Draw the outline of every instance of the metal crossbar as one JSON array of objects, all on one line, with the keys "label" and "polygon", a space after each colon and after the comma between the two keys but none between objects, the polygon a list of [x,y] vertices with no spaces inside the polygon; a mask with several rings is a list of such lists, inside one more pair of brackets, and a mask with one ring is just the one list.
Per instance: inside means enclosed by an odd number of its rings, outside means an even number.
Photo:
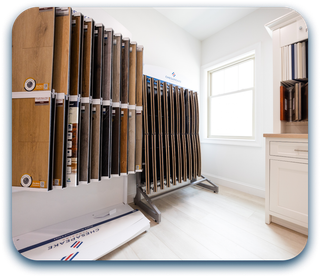
[{"label": "metal crossbar", "polygon": [[[134,199],[134,204],[141,208],[143,210],[155,220],[155,222],[160,223],[161,221],[161,213],[157,207],[156,207],[152,201],[152,199],[155,199],[162,196],[188,186],[197,185],[202,187],[213,191],[213,193],[218,193],[219,189],[219,187],[213,183],[208,179],[205,176],[201,175],[202,179],[196,180],[198,179],[192,179],[189,184],[188,184],[169,190],[163,192],[155,195],[150,195],[152,196],[147,195],[144,188],[144,184],[141,184],[141,173],[137,171],[136,176],[136,195]],[[201,183],[204,182],[206,181],[211,185]],[[143,197],[146,201],[147,202],[143,202]]]}]

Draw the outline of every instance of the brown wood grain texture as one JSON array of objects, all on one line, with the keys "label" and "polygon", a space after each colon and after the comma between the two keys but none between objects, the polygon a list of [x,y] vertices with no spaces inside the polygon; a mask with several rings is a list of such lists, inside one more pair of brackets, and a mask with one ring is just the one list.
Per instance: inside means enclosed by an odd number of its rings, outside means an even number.
[{"label": "brown wood grain texture", "polygon": [[35,98],[29,98],[25,99],[13,99],[12,102],[12,186],[20,186],[21,178],[25,173],[31,176],[33,182],[42,181],[44,182],[44,189],[48,188],[49,178],[49,167],[50,129],[50,103],[43,105],[35,105]]},{"label": "brown wood grain texture", "polygon": [[175,103],[176,125],[176,140],[177,160],[177,179],[180,184],[182,181],[182,173],[181,148],[181,123],[180,121],[181,119],[180,104],[179,87],[175,85],[174,90]]},{"label": "brown wood grain texture", "polygon": [[198,95],[196,91],[195,94],[195,98],[196,116],[196,133],[197,151],[197,155],[198,159],[197,166],[197,176],[200,177],[201,177],[201,147],[200,143],[199,128],[199,110]]},{"label": "brown wood grain texture", "polygon": [[86,182],[90,183],[91,167],[91,151],[90,147],[91,143],[91,119],[92,105],[89,101],[89,98],[92,94],[92,81],[93,47],[93,43],[94,21],[89,19],[84,19],[83,49],[82,72],[82,83],[81,98],[88,98],[88,103],[81,103],[81,115],[80,138],[80,164],[79,181]]},{"label": "brown wood grain texture", "polygon": [[82,71],[83,69],[82,76],[82,90],[81,97],[88,97],[92,94],[91,90],[92,82],[92,72],[93,54],[92,56],[93,48],[93,36],[94,22],[88,19],[84,21],[84,30],[83,51],[83,64]]},{"label": "brown wood grain texture", "polygon": [[82,77],[81,73],[82,63],[83,45],[82,47],[83,41],[83,15],[80,13],[72,16],[72,28],[71,47],[71,51],[70,74],[70,95],[81,95]]},{"label": "brown wood grain texture", "polygon": [[112,99],[112,79],[113,57],[113,33],[114,33],[112,28],[105,28],[104,32],[103,55],[103,67],[102,90],[102,99],[110,102],[103,104],[102,132],[101,155],[102,163],[101,161],[102,176],[109,177],[110,179],[111,173],[111,166],[112,128],[112,105],[110,100]]},{"label": "brown wood grain texture", "polygon": [[128,136],[129,128],[128,130],[129,124],[128,126],[129,116],[128,108],[129,100],[129,78],[130,44],[130,38],[123,38],[122,41],[122,65],[121,80],[122,84],[121,93],[121,119],[120,142],[120,173],[124,174],[128,174]]},{"label": "brown wood grain texture", "polygon": [[169,103],[167,89],[167,84],[168,83],[164,82],[163,87],[163,92],[164,118],[164,130],[165,150],[165,155],[164,159],[166,170],[166,186],[170,188],[170,140],[169,121],[169,110],[168,101]]},{"label": "brown wood grain texture", "polygon": [[47,88],[41,89],[51,91],[52,87],[53,66],[54,38],[55,12],[55,7],[45,11],[35,8],[31,8],[21,13],[14,22],[12,30],[12,92],[21,92],[25,91],[24,87],[26,79],[33,78],[37,84],[48,84]]},{"label": "brown wood grain texture", "polygon": [[191,140],[193,156],[193,166],[192,177],[195,178],[196,178],[197,174],[197,148],[195,132],[195,111],[194,96],[193,91],[189,91],[190,97],[190,102],[191,120]]},{"label": "brown wood grain texture", "polygon": [[[52,87],[56,93],[62,93],[69,96],[70,84],[70,73],[71,51],[71,23],[72,19],[71,8],[68,8],[68,12],[61,15],[56,9],[55,22],[55,36],[54,49],[53,72],[53,78]],[[66,167],[66,153],[67,149],[66,145],[67,141],[66,118],[69,114],[65,113],[67,103],[63,98],[62,103],[57,103],[56,112],[55,129],[54,152],[54,161],[53,176],[54,184],[58,184],[58,186],[65,186],[64,168]]]},{"label": "brown wood grain texture", "polygon": [[[49,96],[47,103],[40,105],[36,104],[35,98],[30,98],[12,99],[12,186],[20,186],[21,182],[21,177],[25,174],[31,175],[31,187],[47,189],[52,183],[51,167],[52,165],[52,155],[51,150],[53,137],[51,137],[52,127],[54,121],[51,115],[53,113],[51,105],[52,100]],[[26,79],[33,78],[37,84],[48,84],[47,88],[42,87],[42,90],[50,91],[52,89],[54,41],[55,7],[45,11],[38,8],[31,8],[21,13],[15,21],[12,30],[12,92],[24,92],[29,93],[24,89]]]},{"label": "brown wood grain texture", "polygon": [[187,148],[187,157],[188,157],[187,161],[188,170],[187,168],[188,174],[188,179],[191,180],[192,178],[192,164],[193,158],[192,154],[191,137],[190,135],[191,133],[190,111],[190,98],[188,89],[185,90],[185,95],[186,113],[186,130]]},{"label": "brown wood grain texture", "polygon": [[104,30],[104,45],[103,66],[104,70],[103,73],[102,92],[102,96],[103,100],[108,100],[112,99],[112,78],[113,56],[113,36],[114,32],[112,28],[108,28]]},{"label": "brown wood grain texture", "polygon": [[112,118],[112,152],[111,175],[120,175],[120,137],[121,111],[120,107],[121,95],[121,55],[122,39],[122,35],[118,33],[114,34],[113,47],[113,59],[112,82],[112,99],[113,103]]},{"label": "brown wood grain texture", "polygon": [[170,113],[170,128],[171,156],[172,180],[172,184],[175,185],[176,185],[176,159],[175,140],[175,117],[174,102],[173,87],[170,83],[169,87],[169,91]]},{"label": "brown wood grain texture", "polygon": [[101,101],[100,103],[102,88],[103,62],[103,52],[104,30],[104,24],[97,24],[94,29],[94,38],[93,69],[93,88],[92,97],[95,102],[92,106],[92,113],[91,154],[91,179],[100,180],[101,178],[101,134]]},{"label": "brown wood grain texture", "polygon": [[158,79],[157,84],[157,106],[158,112],[157,110],[158,124],[158,135],[157,133],[158,141],[158,153],[159,161],[160,179],[160,189],[164,189],[164,170],[163,151],[163,139],[162,120],[162,106],[161,87],[161,83]]},{"label": "brown wood grain texture", "polygon": [[152,167],[152,171],[153,191],[157,193],[157,153],[156,142],[157,138],[156,133],[156,117],[155,94],[155,83],[153,78],[152,78],[150,83],[151,87],[150,92],[150,102],[151,122],[151,151]]},{"label": "brown wood grain texture", "polygon": [[[136,151],[135,155],[136,171],[138,170],[142,170],[142,149],[143,131],[142,112],[137,109],[136,110]],[[143,76],[143,50],[144,52],[143,46],[139,45],[137,47],[137,59],[136,80],[136,107],[142,107],[142,96]]]},{"label": "brown wood grain texture", "polygon": [[[136,97],[136,66],[137,68],[136,61],[136,49],[137,45],[136,42],[130,42],[129,73],[129,123],[128,146],[128,172],[135,172],[135,158],[136,148],[135,150],[136,134],[135,113]],[[133,107],[134,108],[130,108],[130,106]],[[143,81],[146,82],[146,80]]]},{"label": "brown wood grain texture", "polygon": [[100,138],[101,120],[100,122],[101,116],[101,105],[99,104],[93,104],[92,107],[92,132],[91,137],[92,141],[91,146],[91,179],[99,180],[101,176],[99,175],[100,159]]},{"label": "brown wood grain texture", "polygon": [[182,177],[183,181],[187,181],[187,161],[186,144],[185,125],[186,125],[185,112],[185,106],[184,93],[183,88],[180,88],[179,90],[180,100],[181,106],[180,104],[181,110],[181,139],[182,157],[182,161],[181,159],[182,165]]},{"label": "brown wood grain texture", "polygon": [[148,96],[147,97],[148,92],[147,85],[147,78],[144,74],[143,79],[143,98],[142,96],[143,102],[143,122],[144,142],[144,155],[145,159],[144,170],[145,177],[146,193],[150,195],[150,171],[149,150],[149,137],[148,116],[148,106],[147,102]]}]

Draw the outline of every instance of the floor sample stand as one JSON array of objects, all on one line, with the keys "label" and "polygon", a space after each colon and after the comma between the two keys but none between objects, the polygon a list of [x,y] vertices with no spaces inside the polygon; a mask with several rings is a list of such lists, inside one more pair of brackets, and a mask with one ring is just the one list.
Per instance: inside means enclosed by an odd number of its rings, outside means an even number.
[{"label": "floor sample stand", "polygon": [[[213,193],[218,193],[219,189],[220,188],[202,175],[201,174],[202,179],[196,180],[198,179],[192,179],[189,184],[182,186],[176,187],[178,188],[168,190],[160,194],[154,195],[153,196],[147,195],[144,184],[141,184],[141,173],[137,171],[136,176],[136,195],[134,199],[134,204],[141,208],[143,210],[155,220],[155,222],[160,223],[161,221],[161,213],[157,207],[156,207],[152,201],[152,199],[154,199],[182,188],[189,186],[197,185],[202,187],[213,191]],[[210,184],[210,185],[202,183],[206,181]],[[144,203],[142,198],[146,199],[146,204],[145,201]]]}]

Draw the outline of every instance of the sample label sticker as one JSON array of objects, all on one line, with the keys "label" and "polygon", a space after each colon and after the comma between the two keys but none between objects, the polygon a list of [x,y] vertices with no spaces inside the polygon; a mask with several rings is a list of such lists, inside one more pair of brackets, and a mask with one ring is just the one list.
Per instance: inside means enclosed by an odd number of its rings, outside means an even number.
[{"label": "sample label sticker", "polygon": [[29,174],[25,174],[21,177],[20,182],[21,186],[26,187],[30,187],[32,183],[32,178]]},{"label": "sample label sticker", "polygon": [[26,91],[33,91],[35,89],[36,85],[36,81],[32,78],[28,78],[26,81],[25,79],[24,88]]},{"label": "sample label sticker", "polygon": [[54,179],[54,184],[52,185],[56,186],[60,186],[60,179]]}]

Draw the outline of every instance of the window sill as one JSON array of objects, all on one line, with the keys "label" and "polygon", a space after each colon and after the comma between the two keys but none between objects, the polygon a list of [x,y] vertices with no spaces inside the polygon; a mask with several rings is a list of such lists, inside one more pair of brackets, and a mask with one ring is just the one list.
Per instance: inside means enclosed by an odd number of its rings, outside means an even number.
[{"label": "window sill", "polygon": [[209,138],[203,138],[205,139],[201,139],[200,142],[202,144],[210,144],[229,145],[241,146],[252,147],[262,147],[262,139],[247,140],[237,139],[227,139]]}]

